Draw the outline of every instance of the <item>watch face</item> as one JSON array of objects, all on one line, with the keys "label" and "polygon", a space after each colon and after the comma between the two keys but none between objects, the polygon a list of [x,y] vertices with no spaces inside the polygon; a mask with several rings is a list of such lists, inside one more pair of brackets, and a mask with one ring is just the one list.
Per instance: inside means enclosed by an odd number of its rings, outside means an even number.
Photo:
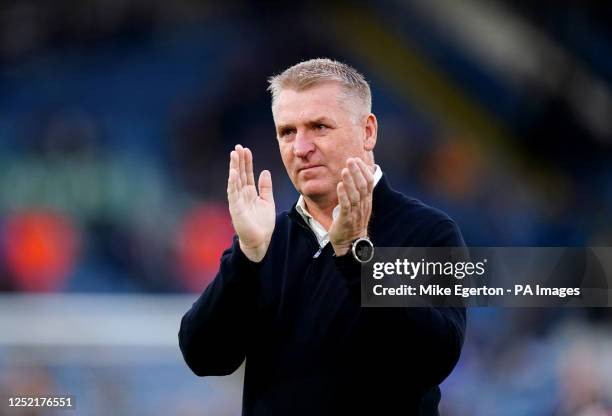
[{"label": "watch face", "polygon": [[359,261],[363,262],[367,262],[371,260],[373,256],[373,245],[369,240],[365,239],[361,239],[355,242],[354,251],[355,255]]}]

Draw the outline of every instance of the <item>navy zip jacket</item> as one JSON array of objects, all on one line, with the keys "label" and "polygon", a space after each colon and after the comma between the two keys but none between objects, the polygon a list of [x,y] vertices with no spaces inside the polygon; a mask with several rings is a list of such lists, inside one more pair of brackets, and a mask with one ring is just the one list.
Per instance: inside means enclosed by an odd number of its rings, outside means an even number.
[{"label": "navy zip jacket", "polygon": [[[199,376],[227,375],[235,371],[246,358],[243,398],[243,416],[345,415],[437,415],[440,392],[438,385],[448,376],[458,360],[463,341],[466,322],[465,310],[460,308],[360,308],[360,266],[350,255],[335,257],[331,244],[327,244],[317,257],[313,257],[319,250],[318,240],[294,207],[290,211],[279,214],[268,251],[260,263],[252,262],[241,252],[236,237],[232,246],[223,253],[218,274],[182,319],[178,342],[187,365]],[[394,191],[383,177],[374,189],[372,214],[369,229],[375,247],[422,246],[463,246],[464,242],[455,223],[444,213]]]}]

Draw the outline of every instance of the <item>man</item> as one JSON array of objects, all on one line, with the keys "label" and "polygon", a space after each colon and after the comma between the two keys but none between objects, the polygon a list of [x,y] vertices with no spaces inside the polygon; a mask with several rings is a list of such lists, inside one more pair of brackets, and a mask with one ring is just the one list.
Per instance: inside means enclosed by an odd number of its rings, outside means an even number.
[{"label": "man", "polygon": [[377,119],[371,112],[371,90],[362,75],[347,65],[327,59],[316,59],[300,63],[271,78],[272,110],[282,160],[290,178],[301,197],[290,211],[276,215],[270,173],[264,170],[260,175],[256,191],[251,150],[237,145],[230,155],[228,190],[229,208],[236,234],[232,247],[224,252],[216,278],[182,319],[178,340],[186,362],[196,375],[226,375],[235,371],[246,358],[243,404],[243,415],[345,415],[356,414],[387,415],[436,415],[440,394],[438,384],[448,376],[458,360],[465,330],[465,310],[454,308],[360,308],[360,259],[354,243],[378,246],[460,246],[464,244],[457,226],[443,213],[391,189],[379,166],[375,165],[373,153],[377,138]]}]

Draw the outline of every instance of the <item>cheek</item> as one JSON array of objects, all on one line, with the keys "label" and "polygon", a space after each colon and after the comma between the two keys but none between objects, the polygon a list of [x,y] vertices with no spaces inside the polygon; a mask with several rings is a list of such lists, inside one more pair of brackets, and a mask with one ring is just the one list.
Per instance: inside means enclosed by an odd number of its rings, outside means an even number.
[{"label": "cheek", "polygon": [[346,166],[346,159],[350,158],[355,153],[354,149],[350,146],[344,141],[338,140],[334,146],[330,146],[327,150],[326,155],[329,165],[335,167],[336,169],[340,169]]},{"label": "cheek", "polygon": [[282,145],[282,143],[279,147],[281,158],[286,168],[290,168],[293,158],[293,154],[291,146],[287,145]]}]

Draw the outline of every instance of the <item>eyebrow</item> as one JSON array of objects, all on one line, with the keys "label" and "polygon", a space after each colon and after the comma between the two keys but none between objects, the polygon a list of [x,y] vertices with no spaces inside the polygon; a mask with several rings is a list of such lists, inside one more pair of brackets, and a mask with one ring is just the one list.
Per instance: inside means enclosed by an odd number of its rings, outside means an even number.
[{"label": "eyebrow", "polygon": [[332,120],[325,116],[321,116],[307,123],[308,125],[321,124],[327,124],[334,125],[335,127],[335,123]]},{"label": "eyebrow", "polygon": [[[307,122],[305,123],[309,126],[317,125],[318,124],[325,124],[330,125],[335,128],[336,124],[331,119],[325,116],[321,116]],[[277,132],[281,132],[287,129],[294,128],[295,128],[295,124],[282,124],[277,127]]]}]

